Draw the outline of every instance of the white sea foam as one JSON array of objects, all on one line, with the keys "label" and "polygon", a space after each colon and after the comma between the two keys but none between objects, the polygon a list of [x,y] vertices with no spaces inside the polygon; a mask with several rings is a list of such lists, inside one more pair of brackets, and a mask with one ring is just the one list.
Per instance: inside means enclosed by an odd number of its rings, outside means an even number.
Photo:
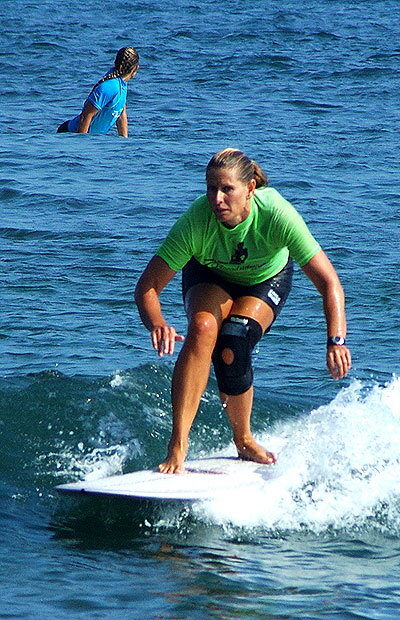
[{"label": "white sea foam", "polygon": [[110,446],[106,448],[95,448],[87,451],[81,442],[77,447],[78,449],[65,448],[58,453],[51,453],[40,458],[42,469],[44,458],[56,462],[57,471],[51,473],[59,477],[72,476],[77,479],[90,480],[95,480],[122,473],[124,464],[134,451],[135,446],[129,445],[120,445]]},{"label": "white sea foam", "polygon": [[246,490],[227,495],[198,508],[214,521],[249,527],[258,526],[293,530],[305,528],[314,531],[322,531],[328,528],[345,528],[362,527],[368,523],[400,523],[400,378],[394,378],[389,384],[366,389],[361,383],[355,382],[341,391],[331,403],[324,405],[295,421],[287,421],[275,427],[271,435],[257,438],[277,455],[278,459],[270,478]]}]

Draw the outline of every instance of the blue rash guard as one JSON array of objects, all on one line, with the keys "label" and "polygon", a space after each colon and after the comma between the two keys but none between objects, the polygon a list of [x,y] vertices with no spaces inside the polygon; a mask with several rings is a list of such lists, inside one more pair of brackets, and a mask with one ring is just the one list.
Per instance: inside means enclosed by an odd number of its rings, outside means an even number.
[{"label": "blue rash guard", "polygon": [[[90,125],[88,134],[104,134],[114,125],[121,114],[125,105],[127,96],[127,83],[120,77],[116,77],[101,83],[91,92],[86,100],[84,106],[88,101],[99,111],[93,118]],[[77,132],[80,119],[80,114],[68,122],[68,132]]]}]

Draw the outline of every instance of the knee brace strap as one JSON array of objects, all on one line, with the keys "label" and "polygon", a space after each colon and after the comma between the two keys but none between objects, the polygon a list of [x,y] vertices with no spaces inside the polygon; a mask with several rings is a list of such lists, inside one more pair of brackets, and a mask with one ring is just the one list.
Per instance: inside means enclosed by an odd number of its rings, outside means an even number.
[{"label": "knee brace strap", "polygon": [[[236,395],[241,394],[248,390],[251,386],[253,381],[253,372],[251,362],[251,357],[252,351],[255,345],[262,337],[262,329],[259,323],[252,318],[236,315],[230,315],[222,324],[213,354],[213,361],[215,373],[219,389],[223,392],[229,395]],[[233,358],[231,364],[224,361],[229,355]]]}]

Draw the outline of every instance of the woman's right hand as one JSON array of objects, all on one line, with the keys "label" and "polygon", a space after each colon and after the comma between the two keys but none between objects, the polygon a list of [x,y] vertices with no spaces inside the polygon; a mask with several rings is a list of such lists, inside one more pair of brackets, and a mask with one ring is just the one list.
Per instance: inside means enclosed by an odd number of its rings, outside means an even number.
[{"label": "woman's right hand", "polygon": [[158,353],[158,356],[161,357],[165,354],[170,354],[171,356],[174,352],[175,342],[184,340],[184,336],[177,333],[174,327],[165,325],[163,326],[159,326],[151,330],[151,336],[153,347]]}]

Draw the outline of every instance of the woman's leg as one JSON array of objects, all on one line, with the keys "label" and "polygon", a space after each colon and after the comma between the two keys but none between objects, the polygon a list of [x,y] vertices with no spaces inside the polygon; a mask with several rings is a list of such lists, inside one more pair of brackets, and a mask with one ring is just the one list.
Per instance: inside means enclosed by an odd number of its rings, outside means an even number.
[{"label": "woman's leg", "polygon": [[254,388],[252,387],[244,393],[236,396],[230,396],[220,392],[220,396],[229,420],[233,433],[233,439],[237,449],[239,457],[243,459],[265,464],[272,464],[276,462],[275,456],[256,442],[252,434],[250,421],[252,409]]},{"label": "woman's leg", "polygon": [[[253,400],[253,385],[248,390],[241,394],[237,395],[230,395],[220,392],[220,396],[228,417],[233,433],[233,438],[240,457],[245,459],[267,464],[272,464],[276,460],[273,454],[266,450],[256,442],[251,432],[251,428],[250,424]],[[233,303],[230,314],[233,314],[252,318],[258,322],[262,328],[263,334],[270,326],[274,319],[274,314],[272,310],[266,303],[259,299],[254,297],[240,297]],[[221,353],[225,358],[225,363],[229,364],[234,362],[234,353],[228,348]]]},{"label": "woman's leg", "polygon": [[232,299],[225,290],[214,284],[204,284],[194,285],[188,292],[186,298],[186,303],[188,318],[188,330],[185,340],[174,369],[172,384],[173,427],[166,460],[159,465],[159,470],[164,473],[179,473],[184,471],[184,461],[188,447],[188,436],[200,402],[201,397],[207,385],[210,370],[211,358],[222,321],[228,316],[233,303]]}]

